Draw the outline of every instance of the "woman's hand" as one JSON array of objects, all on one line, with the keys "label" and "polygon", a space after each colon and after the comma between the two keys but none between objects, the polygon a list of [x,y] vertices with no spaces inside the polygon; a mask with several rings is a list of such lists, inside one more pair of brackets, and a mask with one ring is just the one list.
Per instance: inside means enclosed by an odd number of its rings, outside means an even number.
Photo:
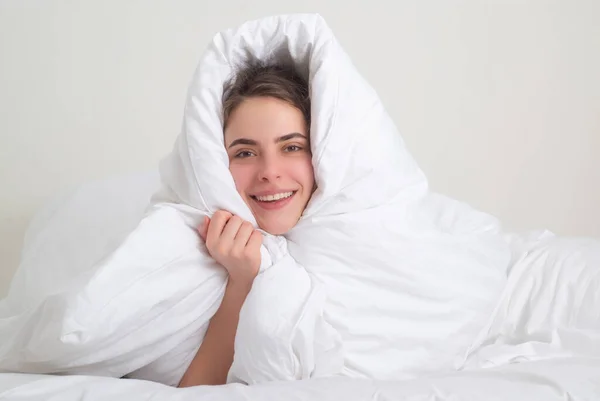
[{"label": "woman's hand", "polygon": [[205,217],[203,223],[199,228],[200,235],[205,242],[210,255],[227,270],[231,282],[242,284],[251,284],[258,273],[261,261],[260,249],[262,242],[262,234],[252,226],[252,224],[226,211],[220,210],[214,213],[212,219]]},{"label": "woman's hand", "polygon": [[205,242],[210,255],[229,272],[229,280],[221,303],[215,314],[211,319],[205,336],[194,358],[188,367],[178,386],[183,387],[201,385],[221,385],[226,383],[228,374],[234,358],[234,345],[240,311],[251,288],[254,279],[258,273],[261,261],[260,248],[262,241],[262,234],[253,228],[251,224],[225,211],[218,211],[213,215],[212,220],[206,217],[198,229],[200,235]]}]

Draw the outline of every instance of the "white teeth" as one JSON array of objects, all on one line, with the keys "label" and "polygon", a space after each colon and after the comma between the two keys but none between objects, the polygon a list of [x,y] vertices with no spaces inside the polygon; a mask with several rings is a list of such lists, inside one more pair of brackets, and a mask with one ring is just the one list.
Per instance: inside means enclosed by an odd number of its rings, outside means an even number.
[{"label": "white teeth", "polygon": [[285,193],[273,194],[275,195],[259,196],[254,197],[259,201],[267,202],[272,201],[280,200],[291,196],[295,193],[293,192],[283,192]]}]

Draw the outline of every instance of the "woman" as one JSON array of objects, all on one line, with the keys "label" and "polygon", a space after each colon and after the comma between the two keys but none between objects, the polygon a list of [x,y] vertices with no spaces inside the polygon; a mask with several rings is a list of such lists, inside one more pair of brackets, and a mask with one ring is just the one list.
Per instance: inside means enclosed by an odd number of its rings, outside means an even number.
[{"label": "woman", "polygon": [[[284,234],[297,223],[312,195],[315,185],[309,136],[310,118],[310,103],[308,85],[291,67],[252,65],[241,70],[234,81],[227,84],[224,91],[223,113],[225,146],[229,157],[229,167],[238,192],[253,213],[260,229],[275,235]],[[211,256],[228,271],[229,278],[224,297],[218,310],[211,320],[202,344],[180,383],[180,387],[207,384],[224,384],[233,359],[233,348],[240,310],[259,270],[261,260],[260,251],[263,236],[251,224],[226,211],[219,210],[210,219],[206,218],[199,230]]]}]

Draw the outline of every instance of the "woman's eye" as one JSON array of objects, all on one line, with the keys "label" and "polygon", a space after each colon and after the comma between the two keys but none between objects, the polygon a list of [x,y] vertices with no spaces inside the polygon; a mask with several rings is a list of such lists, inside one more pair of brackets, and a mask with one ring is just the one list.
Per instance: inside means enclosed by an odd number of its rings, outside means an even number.
[{"label": "woman's eye", "polygon": [[301,150],[303,149],[299,146],[295,145],[290,145],[285,148],[285,150],[288,152],[296,152]]},{"label": "woman's eye", "polygon": [[254,154],[252,152],[248,151],[240,151],[234,156],[237,158],[245,158],[250,157]]}]

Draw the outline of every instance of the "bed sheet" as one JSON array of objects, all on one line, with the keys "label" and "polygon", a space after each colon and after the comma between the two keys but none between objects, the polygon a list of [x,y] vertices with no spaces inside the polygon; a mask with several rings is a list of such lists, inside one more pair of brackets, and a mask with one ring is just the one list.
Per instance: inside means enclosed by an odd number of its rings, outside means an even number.
[{"label": "bed sheet", "polygon": [[566,358],[560,359],[513,364],[495,368],[464,371],[407,381],[375,381],[360,379],[338,378],[316,379],[300,381],[266,383],[252,386],[233,384],[222,386],[203,386],[179,389],[148,381],[85,376],[60,376],[13,374],[0,374],[0,400],[15,401],[90,401],[113,400],[144,401],[156,400],[193,401],[205,400],[216,401],[267,400],[328,401],[381,401],[385,400],[428,401],[493,401],[497,400],[526,401],[595,401],[600,399],[600,359],[588,358]]}]

